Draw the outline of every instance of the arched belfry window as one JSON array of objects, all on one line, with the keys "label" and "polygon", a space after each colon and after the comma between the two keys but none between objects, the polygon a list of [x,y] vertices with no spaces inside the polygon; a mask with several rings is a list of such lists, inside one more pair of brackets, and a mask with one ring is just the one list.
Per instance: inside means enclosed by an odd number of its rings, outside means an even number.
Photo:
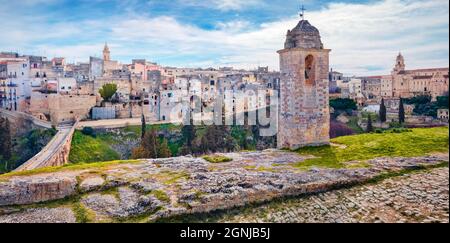
[{"label": "arched belfry window", "polygon": [[313,56],[312,55],[308,55],[305,59],[305,85],[308,86],[314,86],[315,82],[315,61]]}]

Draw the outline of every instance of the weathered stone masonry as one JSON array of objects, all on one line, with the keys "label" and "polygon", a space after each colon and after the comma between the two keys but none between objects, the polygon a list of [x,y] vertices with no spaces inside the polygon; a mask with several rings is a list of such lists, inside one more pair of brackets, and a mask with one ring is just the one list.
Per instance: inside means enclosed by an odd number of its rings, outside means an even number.
[{"label": "weathered stone masonry", "polygon": [[279,120],[278,143],[278,148],[286,148],[295,149],[306,146],[316,146],[329,144],[329,124],[330,120],[329,109],[329,91],[328,84],[329,54],[331,50],[323,48],[319,31],[314,27],[310,25],[308,21],[302,20],[292,31],[288,31],[285,49],[278,51],[280,58],[281,80],[281,87],[280,91],[281,95]]}]

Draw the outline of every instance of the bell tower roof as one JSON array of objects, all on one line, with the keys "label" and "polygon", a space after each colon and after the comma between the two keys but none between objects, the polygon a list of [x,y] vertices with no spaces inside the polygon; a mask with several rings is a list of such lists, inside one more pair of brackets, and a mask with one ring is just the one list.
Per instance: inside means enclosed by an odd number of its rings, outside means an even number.
[{"label": "bell tower roof", "polygon": [[107,43],[105,42],[104,50],[102,51],[106,52],[109,52],[110,51]]},{"label": "bell tower roof", "polygon": [[288,31],[285,46],[286,49],[295,48],[300,47],[298,48],[317,49],[323,49],[323,42],[322,44],[320,33],[318,29],[309,23],[309,21],[302,18],[294,29]]}]

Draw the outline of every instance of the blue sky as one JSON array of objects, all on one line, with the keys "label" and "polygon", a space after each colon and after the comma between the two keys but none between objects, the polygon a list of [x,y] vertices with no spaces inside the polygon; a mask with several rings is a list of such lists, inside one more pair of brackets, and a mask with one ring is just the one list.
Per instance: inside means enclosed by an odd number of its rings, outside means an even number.
[{"label": "blue sky", "polygon": [[294,27],[299,20],[298,13],[301,4],[305,4],[307,19],[321,31],[322,39],[326,47],[331,49],[331,67],[350,75],[388,74],[399,51],[403,53],[409,68],[435,67],[447,67],[449,63],[449,0],[370,0],[366,1],[346,0],[327,1],[319,0],[152,0],[26,0],[17,1],[0,0],[0,34],[0,50],[47,56],[64,56],[71,62],[87,61],[90,56],[100,56],[105,40],[109,45],[114,59],[127,63],[134,58],[145,58],[165,65],[189,67],[206,67],[233,66],[241,68],[253,68],[259,65],[267,65],[274,70],[278,70],[278,58],[276,51],[282,48],[287,30]]}]

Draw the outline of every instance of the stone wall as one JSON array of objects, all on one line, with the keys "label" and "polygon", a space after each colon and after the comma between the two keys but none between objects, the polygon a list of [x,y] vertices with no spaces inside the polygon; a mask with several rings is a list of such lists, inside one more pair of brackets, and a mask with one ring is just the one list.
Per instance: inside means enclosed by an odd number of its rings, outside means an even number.
[{"label": "stone wall", "polygon": [[[329,102],[328,72],[329,62],[329,54],[330,50],[322,49],[308,49],[296,48],[279,51],[280,57],[281,77],[279,126],[278,139],[278,147],[294,149],[305,146],[311,146],[329,144],[329,125],[330,121]],[[308,83],[305,77],[306,61],[307,57],[312,57],[314,67],[311,72],[313,82]]]},{"label": "stone wall", "polygon": [[91,108],[96,105],[96,97],[92,95],[72,95],[50,94],[46,94],[38,92],[33,92],[33,94],[31,97],[31,104],[30,111],[34,116],[38,117],[42,117],[42,114],[49,116],[52,123],[56,125],[62,123],[70,122],[74,122],[77,118],[81,119],[85,119],[89,117],[90,112]]}]

